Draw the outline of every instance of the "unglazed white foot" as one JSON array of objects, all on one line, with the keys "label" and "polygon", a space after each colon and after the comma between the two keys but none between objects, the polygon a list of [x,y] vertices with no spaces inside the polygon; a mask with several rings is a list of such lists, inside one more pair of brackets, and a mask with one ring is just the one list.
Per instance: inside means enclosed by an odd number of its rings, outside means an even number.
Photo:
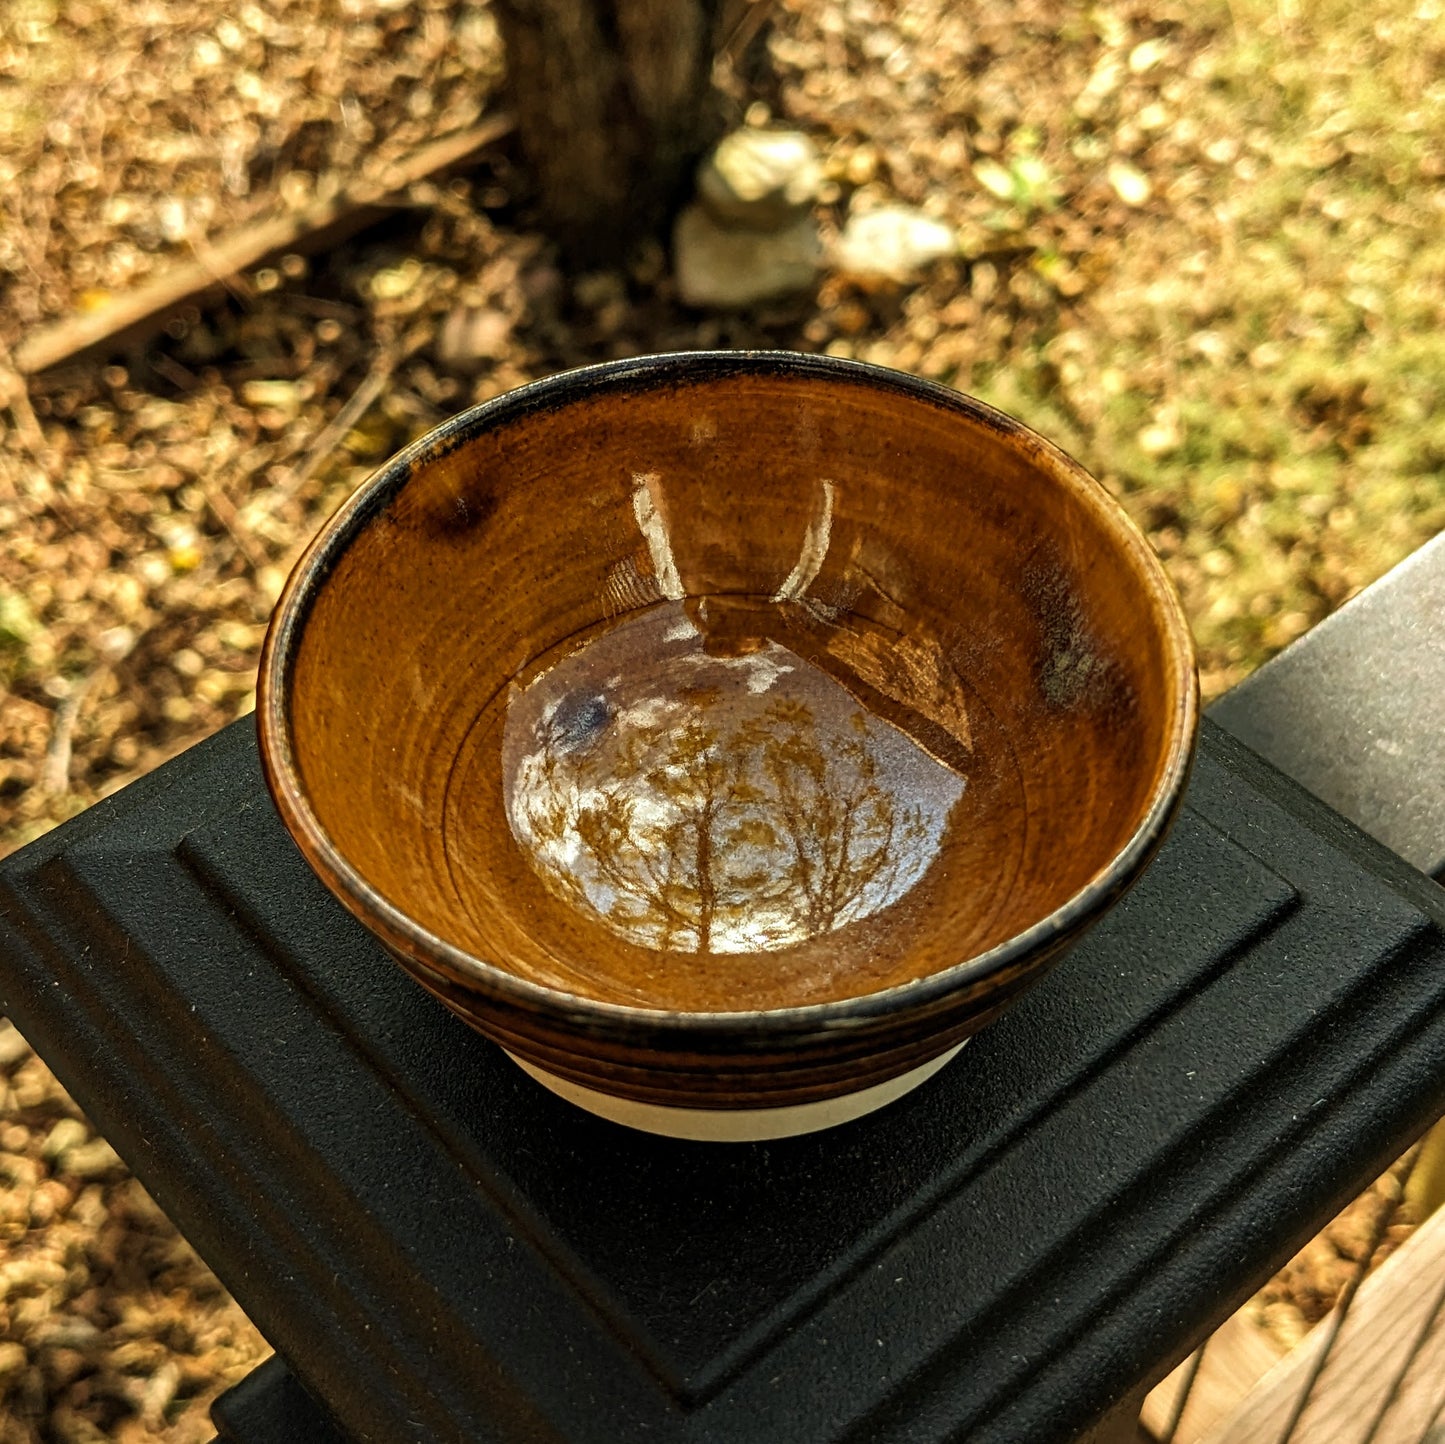
[{"label": "unglazed white foot", "polygon": [[827,1129],[867,1115],[903,1097],[942,1069],[964,1046],[963,1041],[937,1057],[904,1074],[857,1091],[809,1103],[757,1109],[690,1109],[651,1104],[605,1094],[557,1077],[512,1054],[507,1054],[530,1076],[557,1095],[587,1111],[621,1125],[658,1135],[698,1141],[749,1142],[794,1136]]}]

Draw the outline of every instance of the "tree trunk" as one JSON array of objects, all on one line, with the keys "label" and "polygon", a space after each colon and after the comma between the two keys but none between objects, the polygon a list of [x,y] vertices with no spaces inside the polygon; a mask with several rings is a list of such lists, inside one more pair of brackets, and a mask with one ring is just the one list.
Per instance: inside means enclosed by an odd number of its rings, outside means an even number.
[{"label": "tree trunk", "polygon": [[655,232],[684,198],[696,160],[714,136],[720,114],[709,78],[725,0],[497,0],[496,11],[507,52],[508,78],[521,147],[532,172],[546,224],[574,257],[588,263],[617,259],[641,236]]}]

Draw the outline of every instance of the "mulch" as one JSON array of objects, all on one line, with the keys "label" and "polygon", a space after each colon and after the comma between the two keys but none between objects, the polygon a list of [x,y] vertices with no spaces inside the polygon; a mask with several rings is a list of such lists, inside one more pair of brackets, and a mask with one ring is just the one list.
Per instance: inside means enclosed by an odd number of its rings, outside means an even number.
[{"label": "mulch", "polygon": [[[1178,448],[1181,424],[1156,360],[1125,374],[1095,358],[1095,337],[1126,333],[1154,302],[1139,293],[1152,281],[1197,289],[1196,247],[1222,224],[1209,198],[1263,164],[1218,102],[1217,54],[1230,38],[1197,8],[1174,0],[1131,0],[1087,13],[1056,0],[1015,0],[983,8],[926,0],[899,8],[869,0],[788,0],[776,7],[766,90],[734,96],[737,121],[780,119],[813,133],[825,156],[821,225],[836,231],[850,206],[905,201],[955,225],[964,250],[911,285],[867,288],[826,275],[812,294],[740,315],[693,313],[675,300],[663,245],[641,235],[624,270],[573,273],[533,224],[520,158],[505,140],[469,175],[415,188],[398,217],[327,255],[292,254],[228,280],[228,300],[174,316],[162,337],[128,355],[54,369],[21,384],[5,360],[37,325],[97,307],[238,226],[310,205],[497,111],[502,59],[491,11],[473,0],[251,0],[223,13],[193,0],[10,0],[0,18],[0,848],[3,855],[251,708],[263,629],[289,568],[319,524],[386,456],[454,411],[546,373],[599,360],[694,347],[778,347],[860,357],[1007,399],[1007,377],[1027,371],[1055,388],[1072,437],[1100,428],[1123,387],[1142,396],[1135,451],[1152,466]],[[0,1029],[0,1441],[207,1440],[206,1400],[265,1354],[261,1339],[14,1032]],[[1242,567],[1222,531],[1249,503],[1230,493],[1206,516],[1084,447],[1083,457],[1134,513],[1166,560],[1197,626],[1205,691],[1214,696],[1371,577],[1361,560],[1324,566],[1298,535],[1260,538],[1262,566]],[[1339,1225],[1261,1304],[1284,1337],[1319,1317],[1353,1245]],[[1157,274],[1137,274],[1138,237],[1148,234]],[[1238,621],[1252,607],[1261,624],[1243,641]],[[1334,501],[1315,520],[1345,527]]]}]

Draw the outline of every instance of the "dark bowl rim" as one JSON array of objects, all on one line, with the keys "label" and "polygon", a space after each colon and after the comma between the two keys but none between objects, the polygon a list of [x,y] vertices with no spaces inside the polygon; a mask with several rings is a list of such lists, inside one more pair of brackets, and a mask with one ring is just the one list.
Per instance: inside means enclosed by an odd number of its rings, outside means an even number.
[{"label": "dark bowl rim", "polygon": [[[758,1041],[848,1029],[931,1008],[1011,968],[1092,922],[1135,880],[1157,849],[1178,810],[1191,767],[1199,720],[1198,684],[1192,636],[1178,596],[1140,530],[1114,497],[1078,463],[1032,429],[983,402],[932,381],[865,362],[785,351],[692,351],[650,355],[577,368],[531,382],[452,416],[383,463],[328,519],[297,562],[279,598],[263,647],[256,694],[259,749],[265,781],[289,833],[328,888],[382,940],[488,997],[587,1031],[625,1038],[639,1035],[745,1037]],[[1096,875],[1050,914],[992,948],[936,972],[866,995],[766,1010],[674,1011],[601,1001],[524,979],[437,936],[365,881],[330,838],[307,799],[292,746],[289,707],[291,668],[313,603],[346,549],[401,491],[421,464],[439,459],[487,429],[597,396],[703,383],[739,375],[826,379],[886,391],[945,410],[1026,445],[1042,468],[1096,509],[1155,597],[1173,670],[1174,696],[1166,763],[1135,833]]]}]

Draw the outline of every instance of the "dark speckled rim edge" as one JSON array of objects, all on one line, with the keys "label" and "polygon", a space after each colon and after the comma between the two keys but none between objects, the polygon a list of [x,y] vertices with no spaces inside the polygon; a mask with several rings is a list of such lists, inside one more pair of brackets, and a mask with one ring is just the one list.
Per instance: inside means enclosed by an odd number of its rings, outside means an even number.
[{"label": "dark speckled rim edge", "polygon": [[[936,383],[866,363],[789,352],[699,351],[641,357],[564,372],[532,383],[456,415],[393,457],[356,490],[320,530],[293,570],[279,600],[266,640],[259,669],[257,718],[263,772],[284,823],[314,870],[347,907],[396,949],[430,958],[487,998],[554,1017],[565,1025],[621,1041],[724,1042],[768,1046],[837,1034],[888,1016],[929,1010],[950,995],[1017,965],[1098,916],[1135,880],[1157,849],[1177,812],[1192,763],[1200,710],[1193,641],[1178,597],[1142,533],[1111,495],[1081,466],[1030,428],[978,401]],[[740,374],[825,379],[887,391],[948,410],[1022,444],[1036,462],[1091,507],[1134,559],[1164,623],[1175,700],[1166,763],[1139,827],[1106,867],[1053,913],[990,950],[920,979],[857,997],[780,1009],[721,1012],[673,1012],[598,1001],[527,981],[436,936],[379,893],[351,866],[326,833],[306,797],[293,751],[288,704],[291,665],[312,603],[344,551],[399,493],[419,465],[443,456],[483,430],[593,396],[712,381]]]}]

